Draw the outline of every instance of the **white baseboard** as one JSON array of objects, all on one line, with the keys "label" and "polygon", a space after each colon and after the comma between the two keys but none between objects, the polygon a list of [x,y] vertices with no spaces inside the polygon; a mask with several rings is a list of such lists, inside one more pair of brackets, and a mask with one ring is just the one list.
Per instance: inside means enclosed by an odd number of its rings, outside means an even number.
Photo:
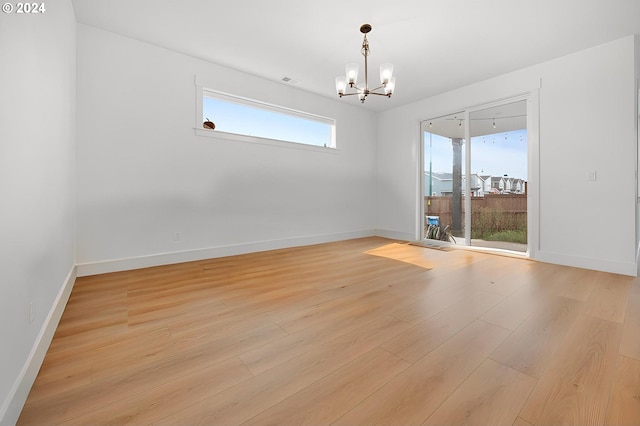
[{"label": "white baseboard", "polygon": [[394,231],[379,229],[375,230],[375,236],[377,236],[390,239],[406,241],[416,241],[415,235],[409,233]]},{"label": "white baseboard", "polygon": [[378,234],[373,230],[362,230],[342,233],[329,234],[264,241],[176,252],[155,254],[144,256],[78,264],[77,274],[79,277],[114,272],[193,261],[251,253],[263,251],[325,243],[374,236]]},{"label": "white baseboard", "polygon": [[42,326],[29,355],[0,412],[0,426],[12,426],[16,424],[30,391],[39,371],[52,340],[55,332],[65,308],[76,279],[77,271],[75,265],[71,269],[60,289],[48,314]]},{"label": "white baseboard", "polygon": [[551,252],[544,250],[538,250],[535,256],[536,260],[544,262],[567,266],[594,270],[632,276],[638,276],[638,265],[634,262],[627,262],[609,261],[597,259],[586,258]]},{"label": "white baseboard", "polygon": [[[636,276],[640,276],[640,243],[638,246],[636,257],[636,265],[637,267],[636,272]],[[639,101],[640,103],[640,99],[639,97]]]}]

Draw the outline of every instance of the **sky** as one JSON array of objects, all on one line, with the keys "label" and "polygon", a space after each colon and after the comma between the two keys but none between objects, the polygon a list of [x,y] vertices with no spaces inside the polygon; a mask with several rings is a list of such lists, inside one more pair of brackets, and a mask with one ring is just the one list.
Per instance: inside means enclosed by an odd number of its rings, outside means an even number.
[{"label": "sky", "polygon": [[[511,177],[527,180],[527,136],[526,129],[499,133],[471,138],[471,172],[483,175],[502,176],[506,174]],[[424,165],[425,171],[429,171],[430,152],[431,152],[432,172],[452,172],[452,147],[450,138],[424,132]],[[462,145],[463,157],[462,161],[463,173],[465,172],[465,159],[464,155],[466,147]]]},{"label": "sky", "polygon": [[286,141],[303,143],[320,146],[331,146],[331,128],[330,124],[291,115],[220,100],[211,97],[203,96],[203,117],[215,123],[215,131],[221,131]]}]

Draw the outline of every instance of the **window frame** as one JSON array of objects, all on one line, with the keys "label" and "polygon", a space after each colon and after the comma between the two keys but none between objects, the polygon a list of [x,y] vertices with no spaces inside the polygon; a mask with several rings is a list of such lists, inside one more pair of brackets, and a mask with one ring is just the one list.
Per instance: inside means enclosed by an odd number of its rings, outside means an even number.
[{"label": "window frame", "polygon": [[[228,93],[213,89],[208,88],[196,82],[196,91],[197,95],[195,133],[199,136],[215,138],[283,147],[287,148],[311,150],[316,151],[336,151],[336,120],[334,119],[273,104]],[[203,120],[204,100],[205,96],[213,97],[224,102],[228,102],[272,112],[288,115],[294,117],[330,125],[330,145],[323,146],[299,142],[283,140],[244,134],[207,129],[203,128]]]}]

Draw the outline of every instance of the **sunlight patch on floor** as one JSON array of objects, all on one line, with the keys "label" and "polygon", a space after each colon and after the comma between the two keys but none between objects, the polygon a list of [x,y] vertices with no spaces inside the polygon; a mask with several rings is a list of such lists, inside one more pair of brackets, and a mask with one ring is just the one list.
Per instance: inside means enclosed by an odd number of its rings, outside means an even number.
[{"label": "sunlight patch on floor", "polygon": [[364,252],[367,254],[396,260],[411,264],[427,269],[434,269],[434,264],[428,257],[428,251],[424,250],[424,248],[410,245],[406,243],[392,243]]}]

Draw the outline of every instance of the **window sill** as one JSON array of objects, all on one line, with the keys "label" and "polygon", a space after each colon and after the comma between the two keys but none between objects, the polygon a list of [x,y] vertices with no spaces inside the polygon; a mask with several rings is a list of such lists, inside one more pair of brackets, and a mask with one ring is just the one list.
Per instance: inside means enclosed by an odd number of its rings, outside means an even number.
[{"label": "window sill", "polygon": [[203,129],[199,128],[194,128],[195,132],[197,136],[229,140],[248,143],[273,146],[284,148],[303,150],[327,153],[336,153],[340,151],[336,148],[312,145],[301,143],[278,140],[258,137],[241,135],[214,130]]}]

